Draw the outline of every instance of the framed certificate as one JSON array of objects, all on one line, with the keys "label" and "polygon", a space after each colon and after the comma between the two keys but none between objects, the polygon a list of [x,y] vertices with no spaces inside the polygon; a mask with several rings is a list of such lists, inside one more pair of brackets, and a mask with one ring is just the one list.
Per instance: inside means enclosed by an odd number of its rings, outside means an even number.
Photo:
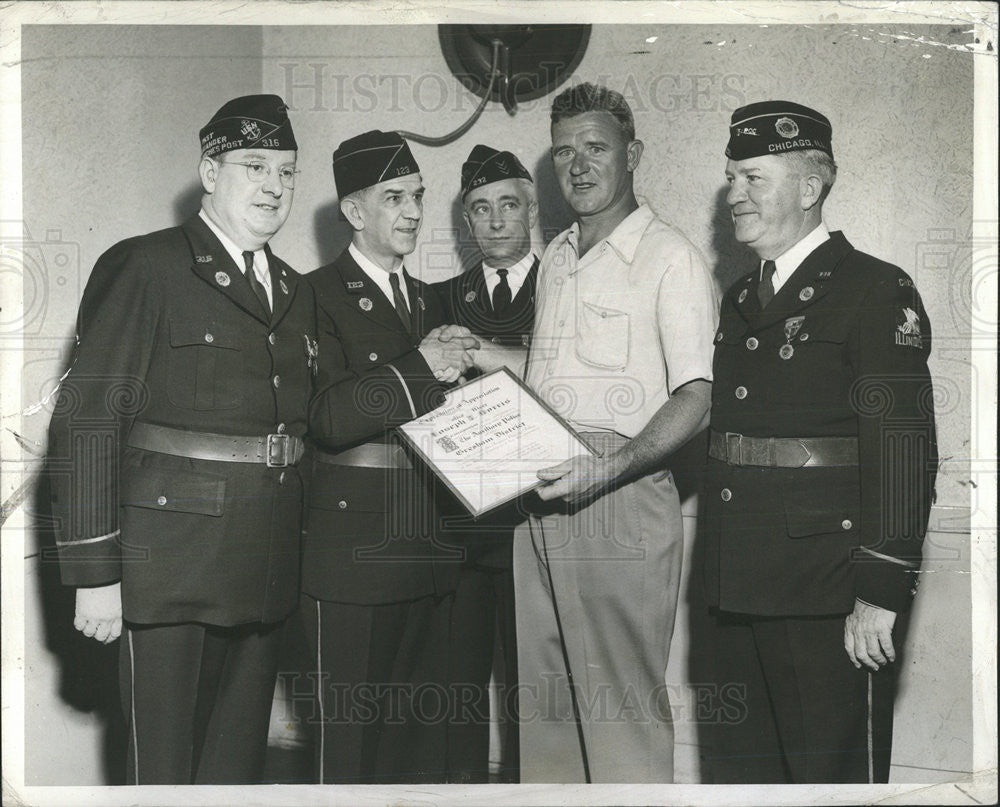
[{"label": "framed certificate", "polygon": [[479,516],[540,485],[536,472],[583,453],[595,453],[569,425],[506,368],[501,368],[448,391],[445,403],[432,411],[399,427],[399,432],[413,450],[453,492],[474,516]]}]

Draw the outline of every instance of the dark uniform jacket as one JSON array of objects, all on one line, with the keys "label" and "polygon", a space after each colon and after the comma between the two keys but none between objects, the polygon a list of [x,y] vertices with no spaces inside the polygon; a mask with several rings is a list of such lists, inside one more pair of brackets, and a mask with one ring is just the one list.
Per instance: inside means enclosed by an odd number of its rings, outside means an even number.
[{"label": "dark uniform jacket", "polygon": [[445,281],[433,285],[443,301],[448,321],[467,327],[475,334],[495,341],[499,344],[518,346],[526,345],[526,340],[532,331],[534,319],[534,301],[539,261],[537,255],[524,281],[501,318],[497,317],[492,307],[490,295],[481,263]]},{"label": "dark uniform jacket", "polygon": [[[762,312],[757,299],[758,270],[737,282],[724,296],[715,350],[711,429],[758,437],[857,437],[860,464],[835,467],[765,468],[732,465],[709,459],[703,534],[707,549],[706,581],[709,603],[727,611],[761,615],[828,615],[851,612],[856,598],[898,612],[909,607],[931,504],[937,462],[932,389],[927,363],[930,347],[930,324],[912,280],[900,269],[855,250],[839,231],[805,259]],[[794,351],[787,359],[778,354],[786,344]]]},{"label": "dark uniform jacket", "polygon": [[[539,261],[537,255],[518,292],[500,318],[494,311],[481,262],[446,281],[434,284],[444,305],[448,321],[467,327],[477,336],[503,345],[519,347],[528,345],[534,322],[536,285]],[[512,568],[512,527],[525,517],[517,512],[517,503],[513,502],[475,522],[467,534],[466,546],[469,562],[494,568]]]},{"label": "dark uniform jacket", "polygon": [[[448,519],[462,513],[461,505],[439,484],[426,466],[416,459],[407,467],[392,468],[334,465],[316,461],[304,545],[303,590],[317,599],[363,605],[402,602],[429,595],[443,595],[455,589],[460,550],[449,544]],[[393,304],[345,250],[336,260],[307,276],[316,293],[320,331],[321,379],[311,410],[310,434],[326,452],[339,452],[367,443],[385,444],[405,457],[401,440],[392,429],[442,404],[444,386],[437,381],[417,348],[425,334],[447,321],[435,290],[405,274],[411,313],[411,333],[406,333]]]},{"label": "dark uniform jacket", "polygon": [[124,618],[135,623],[200,622],[224,626],[282,619],[295,607],[298,594],[303,480],[298,467],[269,468],[262,464],[198,460],[128,447],[132,424],[145,423],[214,434],[260,436],[279,431],[301,437],[306,431],[312,360],[310,346],[316,342],[315,308],[311,287],[268,250],[274,297],[274,316],[269,318],[222,244],[197,215],[181,226],[121,241],[100,257],[90,277],[80,307],[75,363],[63,384],[50,427],[50,471],[63,583],[79,587],[121,582]]}]

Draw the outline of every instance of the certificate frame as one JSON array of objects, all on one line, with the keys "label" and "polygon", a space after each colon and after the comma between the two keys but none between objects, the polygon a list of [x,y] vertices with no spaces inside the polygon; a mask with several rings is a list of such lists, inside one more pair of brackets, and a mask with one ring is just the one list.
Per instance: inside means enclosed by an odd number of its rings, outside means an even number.
[{"label": "certificate frame", "polygon": [[[411,451],[427,465],[469,512],[477,519],[544,484],[533,473],[578,455],[598,453],[548,404],[506,367],[500,367],[446,391],[444,403],[433,410],[398,427],[397,431]],[[486,439],[511,435],[520,441],[526,433],[539,438],[528,445],[541,451],[534,459],[503,457],[500,448],[504,441]],[[493,494],[484,491],[484,478],[499,473],[501,481]],[[482,409],[490,409],[485,418],[475,407],[482,400]]]}]

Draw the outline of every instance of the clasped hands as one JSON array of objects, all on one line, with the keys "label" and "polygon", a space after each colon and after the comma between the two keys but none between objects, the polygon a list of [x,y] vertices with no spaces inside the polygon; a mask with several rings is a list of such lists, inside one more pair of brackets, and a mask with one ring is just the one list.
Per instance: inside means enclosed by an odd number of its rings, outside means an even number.
[{"label": "clasped hands", "polygon": [[481,345],[468,328],[452,324],[434,328],[424,338],[418,348],[437,380],[446,383],[453,383],[476,364],[474,354]]}]

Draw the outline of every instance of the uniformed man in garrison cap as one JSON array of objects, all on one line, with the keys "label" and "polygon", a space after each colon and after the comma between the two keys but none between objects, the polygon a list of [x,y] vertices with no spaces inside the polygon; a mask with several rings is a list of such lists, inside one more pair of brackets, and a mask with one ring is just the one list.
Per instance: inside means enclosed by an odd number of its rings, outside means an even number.
[{"label": "uniformed man in garrison cap", "polygon": [[201,131],[201,210],[182,225],[120,242],[98,258],[80,305],[75,361],[62,387],[50,429],[50,463],[62,582],[77,587],[75,628],[103,643],[121,638],[121,693],[128,723],[127,778],[131,784],[254,783],[262,776],[281,625],[298,601],[303,480],[300,469],[317,335],[312,289],[267,247],[289,215],[295,185],[297,146],[283,101],[275,95],[254,95],[227,101]]},{"label": "uniformed man in garrison cap", "polygon": [[302,614],[313,653],[316,682],[317,781],[323,783],[446,782],[448,622],[462,548],[448,544],[447,519],[464,511],[419,460],[415,467],[392,428],[442,404],[444,387],[470,368],[477,343],[465,328],[449,327],[437,292],[408,273],[403,259],[414,251],[422,220],[424,183],[408,144],[396,133],[375,130],[347,139],[333,153],[333,172],[342,212],[354,230],[351,245],[333,262],[308,275],[316,292],[323,363],[318,394],[311,409],[311,433],[320,448],[316,455],[304,546]]},{"label": "uniformed man in garrison cap", "polygon": [[717,727],[713,769],[715,782],[886,782],[889,771],[894,687],[900,660],[899,621],[913,597],[937,470],[932,387],[927,365],[931,338],[929,320],[911,278],[901,269],[856,250],[841,232],[827,230],[821,210],[836,177],[830,120],[813,109],[785,101],[767,101],[742,108],[733,113],[726,156],[727,199],[738,239],[757,254],[750,271],[725,294],[716,342],[705,516],[700,529],[707,543],[706,587],[720,630],[717,653],[719,680],[746,687],[745,720]]},{"label": "uniformed man in garrison cap", "polygon": [[[504,364],[521,377],[534,317],[534,298],[539,259],[532,247],[532,229],[537,222],[538,209],[532,176],[513,153],[476,144],[460,170],[463,216],[483,257],[472,266],[449,280],[435,285],[445,305],[448,320],[469,328],[485,344],[476,354],[477,367],[489,369]],[[489,684],[492,673],[495,641],[498,631],[503,655],[503,676],[499,683],[501,713],[506,721],[500,776],[501,781],[518,781],[516,712],[517,670],[512,553],[513,525],[522,518],[513,504],[470,525],[452,620],[452,637],[461,652],[452,653],[452,685],[459,702],[450,728],[451,772],[453,781],[488,782],[490,729]]]}]

